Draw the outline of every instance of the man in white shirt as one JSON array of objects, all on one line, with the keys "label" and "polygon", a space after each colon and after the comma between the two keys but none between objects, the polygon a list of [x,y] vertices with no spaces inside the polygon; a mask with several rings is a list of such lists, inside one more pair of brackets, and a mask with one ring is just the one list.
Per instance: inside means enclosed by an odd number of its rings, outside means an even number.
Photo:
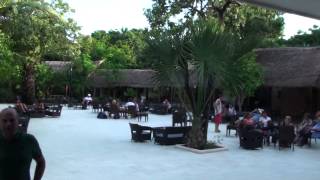
[{"label": "man in white shirt", "polygon": [[134,106],[135,106],[135,103],[130,100],[125,104],[125,107]]},{"label": "man in white shirt", "polygon": [[262,128],[268,128],[268,122],[272,120],[271,119],[264,110],[262,113],[262,115],[259,119],[259,121],[262,126]]}]

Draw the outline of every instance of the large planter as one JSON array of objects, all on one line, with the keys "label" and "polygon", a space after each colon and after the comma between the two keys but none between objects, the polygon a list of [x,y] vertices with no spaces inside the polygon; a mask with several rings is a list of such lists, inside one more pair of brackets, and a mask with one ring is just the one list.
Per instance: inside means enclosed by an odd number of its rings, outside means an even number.
[{"label": "large planter", "polygon": [[221,145],[217,145],[217,147],[212,149],[209,149],[201,150],[188,147],[182,144],[177,144],[179,145],[175,145],[175,147],[181,149],[195,153],[200,154],[213,153],[215,152],[226,151],[229,150],[225,147]]}]

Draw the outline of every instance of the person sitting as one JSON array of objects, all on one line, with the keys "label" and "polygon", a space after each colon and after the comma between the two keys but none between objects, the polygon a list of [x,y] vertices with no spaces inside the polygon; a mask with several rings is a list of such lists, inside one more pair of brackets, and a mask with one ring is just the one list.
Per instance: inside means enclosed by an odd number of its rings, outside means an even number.
[{"label": "person sitting", "polygon": [[[130,115],[132,117],[137,117],[137,115],[139,111],[139,107],[137,101],[136,103],[136,99],[132,100],[131,97],[126,104],[125,105],[125,106],[127,110],[127,115]],[[127,119],[127,116],[126,117]]]},{"label": "person sitting", "polygon": [[135,103],[131,100],[133,99],[129,98],[127,103],[125,105],[126,109],[127,108],[130,106],[135,106]]},{"label": "person sitting", "polygon": [[302,146],[308,143],[308,140],[311,135],[311,130],[314,124],[313,120],[312,119],[310,114],[309,113],[305,113],[303,117],[303,118],[302,122],[298,125],[297,132],[297,137],[295,141],[298,145],[298,146]]},{"label": "person sitting", "polygon": [[22,115],[29,115],[29,110],[27,106],[25,105],[27,104],[22,103],[20,99],[17,99],[16,105],[15,106],[17,110],[18,113]]},{"label": "person sitting", "polygon": [[255,123],[252,118],[252,115],[250,113],[246,113],[243,118],[242,123],[244,127],[249,126],[250,126],[254,127]]},{"label": "person sitting", "polygon": [[271,118],[268,116],[266,111],[263,111],[261,117],[259,119],[260,126],[262,130],[269,130],[268,123],[269,125],[269,121],[271,121]]},{"label": "person sitting", "polygon": [[137,112],[140,112],[140,108],[137,98],[134,98],[133,102],[135,106]]},{"label": "person sitting", "polygon": [[45,110],[45,106],[43,102],[39,100],[36,100],[34,104],[35,111],[40,112],[46,111]]},{"label": "person sitting", "polygon": [[320,111],[317,111],[317,112],[315,116],[315,121],[314,119],[315,124],[311,129],[312,137],[315,138],[320,138]]},{"label": "person sitting", "polygon": [[93,100],[91,96],[91,94],[88,94],[85,98],[84,96],[83,103],[85,103],[87,105],[91,105],[91,104]]},{"label": "person sitting", "polygon": [[[294,127],[294,123],[293,125],[291,116],[287,115],[288,116],[285,116],[284,120],[280,122],[279,127],[290,127],[288,126]],[[279,130],[277,129],[275,129],[272,134],[271,137],[272,135],[272,143],[276,143],[278,141],[279,137]]]},{"label": "person sitting", "polygon": [[168,99],[165,99],[162,103],[163,105],[166,109],[167,113],[169,113],[172,107],[172,106]]},{"label": "person sitting", "polygon": [[278,125],[282,126],[286,126],[284,127],[289,126],[294,126],[293,122],[292,124],[292,120],[291,116],[287,116],[289,115],[285,116],[284,120]]},{"label": "person sitting", "polygon": [[120,117],[120,107],[116,100],[114,100],[116,99],[112,100],[110,107],[110,111],[109,115],[111,118],[112,114],[114,119],[119,119]]},{"label": "person sitting", "polygon": [[259,123],[260,117],[263,115],[261,115],[263,111],[262,109],[256,109],[251,112],[253,122],[254,121],[257,125]]},{"label": "person sitting", "polygon": [[[262,143],[262,134],[261,130],[255,128],[255,123],[253,119],[250,117],[252,117],[251,113],[246,113],[244,116],[243,120],[241,121],[239,126],[238,129],[240,140],[240,146],[244,147],[245,148],[253,149],[256,148],[261,147]],[[254,141],[251,140],[255,139],[254,140]]]}]

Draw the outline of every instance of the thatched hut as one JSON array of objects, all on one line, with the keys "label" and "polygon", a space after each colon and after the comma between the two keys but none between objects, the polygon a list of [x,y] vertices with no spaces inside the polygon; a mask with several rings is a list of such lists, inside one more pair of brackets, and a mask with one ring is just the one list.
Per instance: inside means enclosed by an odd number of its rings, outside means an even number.
[{"label": "thatched hut", "polygon": [[[101,96],[99,97],[109,96],[116,97],[131,96],[127,94],[129,89],[134,90],[135,96],[144,96],[148,98],[154,91],[158,91],[160,89],[157,85],[155,78],[156,71],[149,69],[123,69],[113,70],[99,69],[89,75],[88,79],[89,85],[92,89],[93,87],[93,92],[94,96]],[[161,98],[159,94],[157,98]]]},{"label": "thatched hut", "polygon": [[72,64],[72,62],[70,61],[44,61],[45,66],[46,65],[54,71],[56,72],[63,71],[67,71],[71,68]]},{"label": "thatched hut", "polygon": [[[129,89],[133,89],[137,92],[136,95],[139,96],[144,96],[149,99],[150,98],[159,100],[163,97],[168,98],[172,101],[175,100],[175,92],[174,94],[175,88],[180,84],[172,84],[168,79],[168,83],[163,82],[160,84],[156,77],[157,72],[153,70],[149,69],[123,69],[113,70],[99,69],[89,75],[89,87],[93,88],[93,92],[94,96],[104,96],[123,97]],[[190,84],[193,87],[196,83],[196,79],[193,74],[191,77]]]},{"label": "thatched hut", "polygon": [[300,116],[305,112],[313,112],[320,109],[320,94],[319,90],[320,84],[319,78],[320,76],[320,47],[309,47],[307,48],[280,48],[258,49],[256,50],[257,56],[257,62],[261,64],[264,72],[264,88],[257,92],[257,97],[266,107],[279,116],[289,115],[296,116]]}]

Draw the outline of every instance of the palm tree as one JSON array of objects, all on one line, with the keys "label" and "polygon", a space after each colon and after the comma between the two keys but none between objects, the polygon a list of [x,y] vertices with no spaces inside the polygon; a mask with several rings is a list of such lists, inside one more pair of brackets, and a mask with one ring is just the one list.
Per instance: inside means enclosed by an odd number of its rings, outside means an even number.
[{"label": "palm tree", "polygon": [[233,56],[233,37],[230,33],[224,32],[216,21],[210,20],[199,21],[192,26],[189,32],[179,37],[172,37],[165,36],[155,39],[149,41],[152,57],[159,62],[155,68],[157,74],[155,78],[161,85],[174,85],[177,90],[177,94],[181,102],[187,110],[193,113],[192,129],[189,135],[187,146],[195,148],[203,149],[207,143],[207,132],[211,101],[213,97],[215,88],[219,87],[222,82],[235,77],[234,73],[230,72],[229,65]]}]

